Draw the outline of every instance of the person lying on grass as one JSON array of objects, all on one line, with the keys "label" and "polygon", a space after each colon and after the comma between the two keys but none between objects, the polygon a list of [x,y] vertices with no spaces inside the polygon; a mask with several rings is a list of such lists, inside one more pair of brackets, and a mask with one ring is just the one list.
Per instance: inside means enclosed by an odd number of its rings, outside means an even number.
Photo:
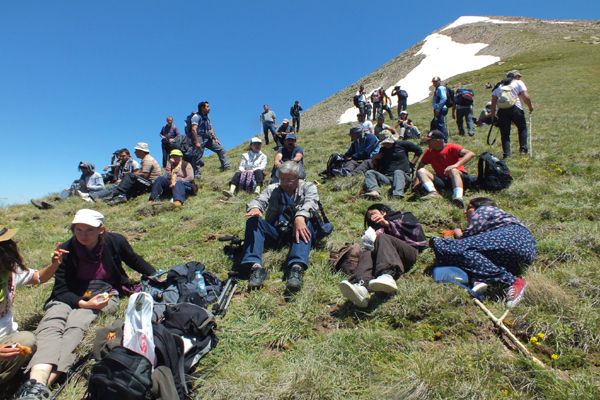
[{"label": "person lying on grass", "polygon": [[536,241],[527,227],[515,217],[499,208],[493,200],[485,197],[471,199],[466,210],[466,215],[468,226],[465,230],[455,229],[454,238],[432,238],[430,245],[435,252],[437,266],[455,266],[461,268],[468,274],[471,281],[480,282],[491,285],[500,285],[506,288],[507,307],[514,307],[522,300],[527,284],[523,278],[518,276],[524,267],[532,263],[536,254]]},{"label": "person lying on grass", "polygon": [[394,212],[389,206],[378,203],[370,206],[365,213],[365,225],[367,231],[361,240],[361,248],[358,257],[358,264],[346,263],[340,263],[340,269],[350,276],[348,280],[343,280],[339,285],[343,296],[357,306],[362,308],[367,307],[370,297],[370,292],[393,293],[397,291],[396,279],[411,268],[416,261],[419,251],[427,247],[427,242],[421,224],[411,212]]},{"label": "person lying on grass", "polygon": [[63,254],[69,254],[66,250],[60,249],[60,242],[54,249],[50,265],[38,271],[26,267],[17,245],[12,238],[18,230],[0,226],[0,384],[4,385],[16,374],[21,367],[25,365],[35,350],[36,341],[33,333],[26,331],[18,331],[18,326],[13,317],[12,305],[14,301],[17,287],[44,283],[52,278],[62,260]]},{"label": "person lying on grass", "polygon": [[122,261],[141,274],[152,275],[156,270],[140,256],[134,252],[127,240],[121,235],[106,231],[103,214],[89,209],[81,209],[76,213],[71,225],[73,236],[59,248],[66,251],[55,274],[55,283],[50,296],[45,305],[45,313],[36,330],[37,349],[28,366],[30,378],[18,390],[16,398],[25,399],[47,399],[51,394],[48,388],[58,377],[67,372],[75,360],[74,350],[81,341],[86,330],[99,313],[113,313],[117,311],[119,295],[126,295],[133,292],[129,279],[122,265]]}]

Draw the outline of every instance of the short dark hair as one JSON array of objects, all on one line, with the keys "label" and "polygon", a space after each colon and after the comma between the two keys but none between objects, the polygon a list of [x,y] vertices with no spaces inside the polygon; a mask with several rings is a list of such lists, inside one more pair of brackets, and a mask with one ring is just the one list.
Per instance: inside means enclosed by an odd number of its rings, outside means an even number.
[{"label": "short dark hair", "polygon": [[478,208],[486,206],[497,207],[497,206],[496,202],[492,199],[485,197],[478,197],[470,200],[468,208],[478,209]]},{"label": "short dark hair", "polygon": [[201,110],[202,107],[209,103],[208,101],[200,101],[202,102],[198,103],[198,110]]},{"label": "short dark hair", "polygon": [[366,211],[364,217],[364,224],[365,228],[370,227],[376,228],[376,224],[371,221],[368,217],[368,212],[372,210],[377,210],[388,215],[392,214],[393,210],[388,206],[384,204],[380,203],[375,203],[370,206]]},{"label": "short dark hair", "polygon": [[128,148],[121,148],[123,149],[119,150],[119,154],[123,152],[124,152],[128,155],[130,155],[130,150],[129,152]]}]

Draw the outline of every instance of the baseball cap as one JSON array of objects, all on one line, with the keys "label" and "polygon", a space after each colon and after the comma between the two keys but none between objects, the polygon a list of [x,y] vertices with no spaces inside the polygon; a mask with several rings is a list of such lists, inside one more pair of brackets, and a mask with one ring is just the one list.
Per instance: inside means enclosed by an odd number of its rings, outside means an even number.
[{"label": "baseball cap", "polygon": [[425,141],[433,139],[436,140],[444,140],[444,135],[441,131],[437,130],[432,130],[432,131],[428,133],[428,134],[424,139]]},{"label": "baseball cap", "polygon": [[258,137],[252,137],[250,141],[251,145],[253,143],[262,143],[262,140]]},{"label": "baseball cap", "polygon": [[5,226],[1,226],[0,229],[0,242],[7,241],[11,239],[16,233],[18,229],[9,229],[9,228]]},{"label": "baseball cap", "polygon": [[88,225],[94,227],[100,227],[104,222],[104,215],[94,210],[88,209],[80,209],[75,215],[74,220],[73,218],[72,224],[83,224]]},{"label": "baseball cap", "polygon": [[150,152],[148,144],[144,142],[139,142],[135,145],[134,149],[137,150],[143,151],[148,153]]},{"label": "baseball cap", "polygon": [[282,123],[289,123],[289,120],[288,119],[284,119],[283,118]]},{"label": "baseball cap", "polygon": [[401,116],[403,114],[406,114],[407,116],[408,112],[404,110],[400,112]]},{"label": "baseball cap", "polygon": [[432,82],[436,82],[441,81],[441,78],[439,76],[435,76],[432,78]]},{"label": "baseball cap", "polygon": [[350,129],[348,134],[350,135],[355,134],[362,135],[363,129],[360,127],[354,127]]},{"label": "baseball cap", "polygon": [[289,139],[296,140],[296,135],[294,134],[287,134],[287,137],[286,135],[285,140],[291,140]]},{"label": "baseball cap", "polygon": [[173,149],[169,154],[172,156],[176,156],[183,157],[183,154],[181,150],[177,149]]},{"label": "baseball cap", "polygon": [[507,78],[510,78],[518,76],[522,76],[522,75],[519,70],[515,70],[517,69],[509,71],[506,75]]}]

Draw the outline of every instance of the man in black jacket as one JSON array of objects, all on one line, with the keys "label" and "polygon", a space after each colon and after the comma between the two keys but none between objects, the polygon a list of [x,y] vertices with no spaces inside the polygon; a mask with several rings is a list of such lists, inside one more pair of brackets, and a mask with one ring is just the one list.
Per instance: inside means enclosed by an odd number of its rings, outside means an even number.
[{"label": "man in black jacket", "polygon": [[300,118],[301,114],[300,114],[303,110],[303,109],[300,105],[298,100],[296,100],[294,104],[290,109],[290,114],[292,118],[292,126],[297,134],[300,130]]},{"label": "man in black jacket", "polygon": [[[411,180],[411,169],[418,160],[423,151],[419,146],[412,142],[408,141],[396,141],[391,135],[381,142],[381,149],[379,153],[372,158],[377,168],[365,172],[365,197],[373,199],[380,199],[379,186],[380,183],[391,184],[391,194],[393,198],[404,198],[404,189]],[[411,162],[409,161],[408,156],[409,151],[415,154]]]}]

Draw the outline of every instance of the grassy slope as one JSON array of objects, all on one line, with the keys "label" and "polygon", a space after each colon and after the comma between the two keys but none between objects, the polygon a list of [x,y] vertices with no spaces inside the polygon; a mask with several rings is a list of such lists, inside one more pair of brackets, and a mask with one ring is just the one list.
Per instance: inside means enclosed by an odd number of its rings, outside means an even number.
[{"label": "grassy slope", "polygon": [[[536,107],[533,123],[534,158],[515,157],[509,161],[516,181],[509,190],[494,196],[501,205],[529,225],[538,241],[539,256],[525,276],[531,284],[525,300],[510,316],[508,322],[523,341],[541,331],[547,336],[541,347],[529,346],[539,358],[550,364],[550,353],[561,355],[553,365],[568,372],[569,380],[558,380],[556,373],[543,371],[505,347],[488,320],[458,288],[434,284],[423,272],[433,262],[431,251],[423,253],[414,269],[399,281],[399,295],[379,302],[362,312],[345,303],[336,286],[343,277],[328,271],[328,249],[358,238],[362,230],[362,215],[370,203],[359,197],[362,182],[359,177],[334,180],[320,185],[321,196],[336,229],[324,248],[313,252],[303,291],[291,299],[284,299],[279,265],[284,261],[285,252],[267,252],[265,260],[271,274],[264,290],[249,293],[242,289],[237,295],[226,318],[219,325],[220,345],[201,362],[203,373],[197,391],[202,397],[221,399],[232,398],[366,399],[397,398],[591,398],[599,391],[600,343],[600,272],[599,266],[600,141],[596,131],[600,121],[596,105],[600,70],[600,52],[598,46],[557,40],[542,51],[518,55],[501,66],[494,66],[453,79],[475,88],[478,109],[488,94],[482,84],[496,81],[507,69],[521,68]],[[108,229],[127,234],[136,249],[156,266],[166,267],[184,260],[198,259],[223,276],[230,267],[213,235],[243,232],[244,203],[251,198],[244,194],[225,204],[219,194],[230,174],[217,172],[217,159],[209,158],[199,197],[193,198],[180,210],[148,207],[144,198],[115,208],[99,205],[97,209],[106,214]],[[75,210],[83,206],[79,199],[69,199],[53,210],[42,212],[25,205],[0,210],[2,223],[21,228],[17,238],[28,265],[35,266],[46,261],[53,242],[68,239],[68,224]],[[300,145],[305,147],[309,179],[315,179],[330,153],[347,148],[347,125],[300,133]],[[409,201],[388,201],[393,207],[413,211],[424,223],[429,235],[464,222],[462,212],[443,201],[434,204]],[[20,291],[16,304],[22,328],[34,326],[51,285]],[[488,149],[483,128],[474,138],[453,136],[453,140],[479,153]],[[411,113],[419,127],[427,127],[430,117],[429,103],[411,106]],[[63,392],[63,398],[80,398],[86,383],[78,382]],[[502,304],[490,301],[487,306],[501,314]],[[229,152],[235,160],[243,150],[241,146]],[[88,347],[93,331],[88,332],[84,348]]]}]

